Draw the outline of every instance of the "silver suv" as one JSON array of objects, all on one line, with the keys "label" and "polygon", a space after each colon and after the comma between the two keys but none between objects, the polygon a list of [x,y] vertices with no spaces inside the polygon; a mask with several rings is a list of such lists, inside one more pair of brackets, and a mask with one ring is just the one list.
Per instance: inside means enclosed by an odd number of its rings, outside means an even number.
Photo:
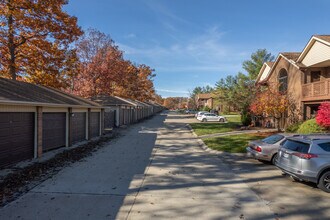
[{"label": "silver suv", "polygon": [[278,152],[278,157],[276,163],[275,161],[276,166],[286,173],[290,175],[293,179],[301,181],[307,181],[316,183],[319,188],[326,192],[330,193],[330,135],[307,135],[305,136],[289,137],[282,143],[280,148]]}]

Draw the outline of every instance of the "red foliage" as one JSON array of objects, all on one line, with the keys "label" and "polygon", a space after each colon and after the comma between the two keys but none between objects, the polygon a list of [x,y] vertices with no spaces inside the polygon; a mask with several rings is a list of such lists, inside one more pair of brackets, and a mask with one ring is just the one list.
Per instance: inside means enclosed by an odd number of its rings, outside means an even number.
[{"label": "red foliage", "polygon": [[318,112],[317,111],[316,121],[319,125],[328,129],[330,129],[330,102],[322,102],[320,106]]}]

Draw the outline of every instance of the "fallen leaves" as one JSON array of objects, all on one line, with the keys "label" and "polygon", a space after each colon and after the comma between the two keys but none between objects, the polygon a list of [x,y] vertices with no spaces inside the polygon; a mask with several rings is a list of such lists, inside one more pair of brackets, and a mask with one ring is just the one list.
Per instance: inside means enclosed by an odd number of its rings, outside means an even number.
[{"label": "fallen leaves", "polygon": [[0,207],[3,206],[9,202],[12,201],[21,194],[28,191],[35,186],[41,181],[45,180],[57,173],[63,168],[75,162],[80,161],[89,156],[95,151],[99,149],[112,139],[118,135],[115,133],[111,133],[97,140],[89,142],[81,146],[74,148],[65,150],[54,157],[44,162],[34,163],[33,164],[21,169],[17,169],[12,173],[6,176],[0,183]]}]

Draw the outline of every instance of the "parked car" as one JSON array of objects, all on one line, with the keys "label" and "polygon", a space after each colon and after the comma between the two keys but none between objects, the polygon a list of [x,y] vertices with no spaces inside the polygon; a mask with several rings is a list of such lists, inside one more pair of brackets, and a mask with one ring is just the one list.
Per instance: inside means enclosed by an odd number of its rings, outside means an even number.
[{"label": "parked car", "polygon": [[212,113],[204,113],[197,117],[197,120],[199,120],[203,122],[211,121],[224,122],[226,121],[226,118],[222,116],[217,115]]},{"label": "parked car", "polygon": [[202,115],[206,113],[210,113],[206,111],[200,111],[196,113],[195,116],[197,118]]},{"label": "parked car", "polygon": [[195,114],[197,112],[194,110],[189,110],[189,109],[184,112],[187,114]]},{"label": "parked car", "polygon": [[248,156],[250,156],[258,160],[263,161],[268,161],[273,163],[271,164],[275,164],[275,161],[277,158],[278,149],[280,148],[280,145],[288,135],[286,134],[275,134],[267,137],[261,140],[250,141],[247,148],[246,148]]},{"label": "parked car", "polygon": [[282,144],[278,152],[278,158],[276,162],[275,161],[276,166],[296,180],[312,182],[316,183],[319,188],[324,191],[330,193],[330,135],[305,135],[307,136],[291,137],[287,138]]}]

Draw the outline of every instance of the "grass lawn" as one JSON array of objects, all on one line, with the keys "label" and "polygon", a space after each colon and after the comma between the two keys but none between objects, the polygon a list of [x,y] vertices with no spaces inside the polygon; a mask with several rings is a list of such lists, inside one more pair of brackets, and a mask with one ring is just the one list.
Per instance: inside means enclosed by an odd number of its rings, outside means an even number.
[{"label": "grass lawn", "polygon": [[218,133],[221,133],[233,131],[238,129],[238,128],[241,124],[240,115],[229,115],[227,116],[225,115],[228,121],[228,123],[206,123],[192,123],[190,124],[194,131],[198,136],[202,135]]},{"label": "grass lawn", "polygon": [[244,134],[227,136],[214,138],[203,139],[204,143],[210,148],[214,150],[223,151],[231,153],[245,153],[246,151],[246,147],[249,141],[255,140],[262,139],[272,134],[270,133],[257,133],[255,134]]}]

